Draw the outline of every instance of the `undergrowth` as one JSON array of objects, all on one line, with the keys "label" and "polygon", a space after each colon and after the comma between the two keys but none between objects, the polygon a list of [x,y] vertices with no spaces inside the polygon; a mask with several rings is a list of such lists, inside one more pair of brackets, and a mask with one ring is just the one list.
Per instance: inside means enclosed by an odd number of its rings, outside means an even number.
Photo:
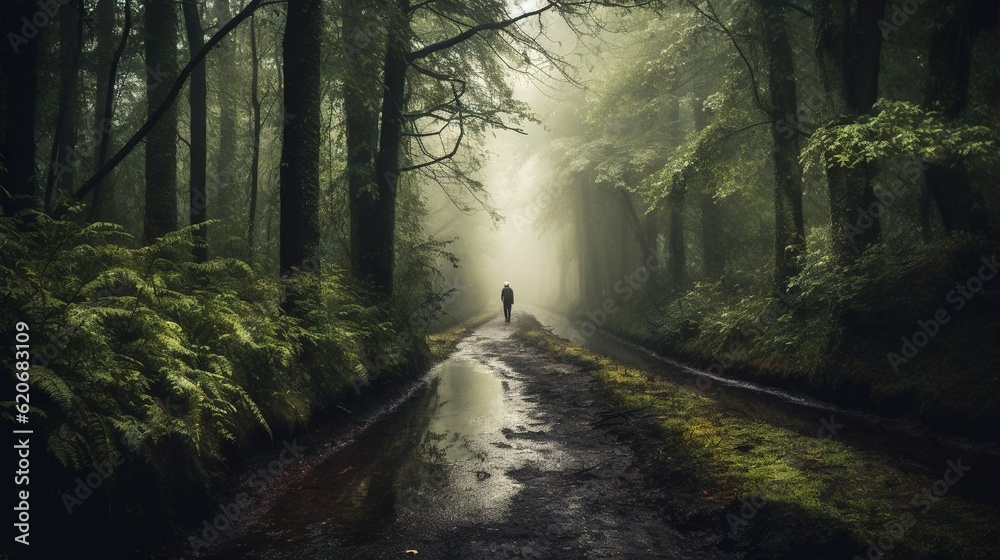
[{"label": "undergrowth", "polygon": [[[878,244],[849,266],[837,266],[828,255],[822,229],[810,237],[802,272],[793,279],[787,296],[779,297],[767,289],[764,281],[740,282],[728,277],[713,283],[698,283],[679,298],[656,306],[635,304],[609,316],[605,329],[662,352],[686,359],[714,373],[755,377],[765,382],[783,384],[852,406],[871,407],[892,415],[917,414],[944,428],[995,437],[1000,403],[991,397],[1000,390],[1000,373],[993,365],[1000,362],[1000,334],[995,325],[1000,312],[1000,273],[981,283],[983,289],[963,295],[959,290],[1000,253],[994,242],[982,238],[956,235],[934,244],[919,244],[898,255]],[[755,277],[769,279],[770,271],[762,270]],[[944,312],[945,322],[937,323],[938,314]]]},{"label": "undergrowth", "polygon": [[[408,328],[387,303],[352,285],[343,272],[329,265],[285,281],[256,272],[245,261],[218,258],[200,265],[190,258],[193,240],[190,229],[172,232],[149,246],[140,246],[119,226],[108,223],[87,224],[73,212],[61,222],[36,213],[27,231],[17,231],[14,219],[0,219],[0,265],[3,327],[10,336],[17,321],[28,325],[32,349],[31,386],[31,423],[55,463],[46,477],[54,496],[73,490],[73,479],[108,461],[123,463],[101,486],[109,503],[118,499],[154,511],[172,506],[181,494],[207,495],[232,461],[305,427],[310,420],[334,403],[354,395],[353,387],[366,380],[376,362],[379,375],[387,377],[426,365],[427,351],[420,336],[400,336]],[[296,301],[294,315],[282,311],[283,294],[291,281],[302,298]],[[5,420],[12,420],[13,402],[4,403]],[[68,510],[85,507],[73,496]]]},{"label": "undergrowth", "polygon": [[716,398],[664,378],[624,366],[550,334],[535,321],[521,317],[517,339],[554,357],[588,369],[606,392],[614,409],[642,411],[644,420],[630,426],[628,435],[643,457],[653,462],[661,484],[668,484],[666,511],[686,523],[707,527],[723,527],[731,546],[755,549],[769,557],[801,557],[808,549],[814,558],[866,556],[868,547],[888,535],[891,545],[882,549],[886,558],[990,558],[993,544],[1000,535],[1000,520],[995,510],[953,490],[931,505],[913,501],[923,490],[932,487],[948,466],[943,463],[933,472],[907,467],[882,455],[866,451],[836,437],[814,437],[819,425],[785,418],[780,426],[755,416],[741,414]]}]

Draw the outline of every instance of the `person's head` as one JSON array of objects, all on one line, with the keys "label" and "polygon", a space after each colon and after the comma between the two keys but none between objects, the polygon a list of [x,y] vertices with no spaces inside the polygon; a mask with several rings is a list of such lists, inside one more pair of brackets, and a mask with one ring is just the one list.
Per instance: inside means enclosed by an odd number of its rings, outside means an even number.
[{"label": "person's head", "polygon": [[504,282],[504,287],[509,287],[509,282]]}]

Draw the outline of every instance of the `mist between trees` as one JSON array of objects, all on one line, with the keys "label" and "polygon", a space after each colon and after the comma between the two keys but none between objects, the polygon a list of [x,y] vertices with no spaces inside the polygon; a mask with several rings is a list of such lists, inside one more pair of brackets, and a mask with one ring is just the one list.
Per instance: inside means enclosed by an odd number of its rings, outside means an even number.
[{"label": "mist between trees", "polygon": [[[23,320],[42,350],[31,371],[37,429],[47,439],[43,465],[54,502],[96,463],[129,452],[110,484],[94,489],[109,516],[132,510],[198,510],[233,464],[307,426],[337,405],[371,397],[367,388],[402,382],[428,367],[425,333],[499,307],[498,291],[509,280],[519,302],[565,313],[587,337],[607,331],[720,374],[791,385],[841,403],[942,421],[951,429],[997,435],[1000,353],[996,283],[983,281],[965,310],[937,320],[941,295],[972,278],[997,247],[998,7],[989,1],[561,1],[254,0],[250,1],[10,0],[3,10],[0,261],[5,332]],[[933,317],[939,326],[916,353],[899,344]],[[80,535],[108,520],[96,516],[79,525]]]}]

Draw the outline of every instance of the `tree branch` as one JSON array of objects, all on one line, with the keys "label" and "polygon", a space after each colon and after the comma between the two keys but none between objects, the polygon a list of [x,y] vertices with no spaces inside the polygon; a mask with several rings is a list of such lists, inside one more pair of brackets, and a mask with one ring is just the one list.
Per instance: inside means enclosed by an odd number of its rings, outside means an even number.
[{"label": "tree branch", "polygon": [[157,110],[114,156],[77,190],[72,195],[77,200],[81,199],[88,193],[122,161],[144,138],[167,111],[176,99],[188,78],[194,70],[220,41],[262,5],[262,0],[251,0],[244,8],[209,39],[193,58],[185,65]]},{"label": "tree branch", "polygon": [[420,138],[424,138],[441,135],[451,125],[450,121],[447,121],[440,129],[435,132],[422,133],[412,132],[404,132],[403,135],[409,137]]},{"label": "tree branch", "polygon": [[773,124],[775,121],[771,120],[756,123],[742,127],[736,130],[731,131],[726,134],[719,139],[719,142],[723,142],[732,136],[753,128],[760,126],[769,124]]},{"label": "tree branch", "polygon": [[549,4],[539,9],[523,13],[511,18],[497,22],[484,23],[474,26],[455,36],[435,43],[408,54],[406,58],[410,61],[418,60],[461,43],[475,36],[483,31],[503,29],[525,19],[539,15],[560,5],[550,0]]},{"label": "tree branch", "polygon": [[[450,152],[440,157],[434,157],[430,160],[419,164],[400,168],[399,173],[416,170],[433,165],[454,157],[457,153],[462,142],[465,132],[462,108],[460,99],[464,91],[464,86],[462,92],[455,91],[455,85],[452,85],[453,94],[458,108],[458,116],[459,134]],[[450,125],[449,121],[442,130]],[[421,143],[422,150],[427,153],[423,148]]]},{"label": "tree branch", "polygon": [[740,46],[731,30],[727,27],[715,13],[709,2],[708,6],[712,13],[711,15],[707,13],[693,0],[687,0],[690,5],[699,13],[704,17],[719,27],[722,32],[729,38],[735,49],[747,68],[750,76],[751,84],[754,98],[756,103],[766,114],[770,115],[773,112],[765,106],[760,98],[757,82],[753,68],[748,58]]},{"label": "tree branch", "polygon": [[460,82],[465,85],[464,81],[449,75],[437,72],[424,67],[413,61],[409,61],[409,66],[411,67],[419,73],[437,80],[444,81]]},{"label": "tree branch", "polygon": [[425,0],[427,1],[420,2],[416,4],[411,6],[407,11],[407,13],[412,13],[419,9],[423,8],[432,4],[436,2],[436,0]]},{"label": "tree branch", "polygon": [[782,1],[781,4],[787,7],[795,10],[810,18],[814,17],[813,13],[809,10],[792,2],[788,1]]}]

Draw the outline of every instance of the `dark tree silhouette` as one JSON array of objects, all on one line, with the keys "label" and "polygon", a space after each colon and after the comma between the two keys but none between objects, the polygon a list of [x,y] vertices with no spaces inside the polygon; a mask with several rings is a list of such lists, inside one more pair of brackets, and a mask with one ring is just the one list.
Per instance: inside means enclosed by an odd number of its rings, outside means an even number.
[{"label": "dark tree silhouette", "polygon": [[[687,194],[687,185],[682,181],[675,185],[667,195],[667,201],[669,210],[668,251],[668,267],[672,290],[676,293],[681,293],[687,287],[687,264],[684,217]],[[666,112],[664,125],[671,130],[672,144],[680,145],[680,108],[678,99],[674,99],[670,103]]]},{"label": "dark tree silhouette", "polygon": [[[832,104],[835,124],[847,124],[858,116],[869,114],[878,98],[878,85],[883,37],[879,24],[885,14],[887,0],[876,0],[853,3],[830,0],[815,0],[813,8],[817,58],[822,83]],[[873,163],[859,163],[851,168],[835,163],[827,169],[828,188],[830,205],[832,246],[837,259],[846,262],[853,260],[868,246],[877,242],[880,237],[880,219],[869,210],[876,201],[873,188],[873,181],[876,168]],[[860,221],[858,213],[867,213],[868,221]]]},{"label": "dark tree silhouette", "polygon": [[[255,16],[251,16],[250,26],[251,72],[251,96],[252,124],[250,182],[250,193],[247,229],[247,242],[252,256],[255,243],[255,234],[258,199],[260,167],[260,145],[262,125],[261,120],[261,104],[259,94],[259,81],[260,61],[259,57]],[[232,166],[232,162],[223,162],[227,169]],[[223,114],[223,124],[227,118]]]},{"label": "dark tree silhouette", "polygon": [[[144,240],[148,243],[176,229],[178,223],[176,162],[177,146],[177,108],[170,103],[165,109],[146,139],[145,158],[145,199]],[[151,120],[168,97],[168,83],[177,78],[177,15],[175,2],[168,0],[147,0],[145,7],[145,59],[147,78],[147,115]]]},{"label": "dark tree silhouette", "polygon": [[[112,123],[114,116],[114,104],[119,65],[127,45],[131,29],[131,0],[125,0],[121,36],[115,48],[114,30],[116,3],[112,0],[101,0],[97,7],[97,45],[95,53],[97,60],[95,116],[95,129],[100,135],[95,170],[100,170],[106,162],[112,134]],[[100,198],[102,186],[113,190],[112,178],[109,176],[94,187],[90,205],[90,219],[113,218],[118,212],[113,208],[103,209]]]},{"label": "dark tree silhouette", "polygon": [[775,289],[783,293],[787,288],[789,280],[801,271],[799,259],[805,251],[805,239],[802,194],[802,169],[799,159],[801,148],[797,125],[798,107],[793,54],[786,27],[784,2],[777,0],[764,0],[761,5],[761,26],[764,31],[763,45],[768,65],[768,88],[770,99],[772,140],[774,144],[773,157],[775,183],[774,188],[775,228]]},{"label": "dark tree silhouette", "polygon": [[[935,2],[936,12],[928,60],[930,75],[925,101],[928,109],[942,111],[946,119],[953,121],[961,116],[968,103],[969,88],[972,66],[972,49],[980,33],[997,25],[999,7],[997,3],[983,0],[964,0],[960,2]],[[962,155],[941,149],[936,160],[925,162],[924,176],[927,188],[939,211],[944,227],[949,231],[966,231],[984,234],[992,229],[982,196],[973,189]]]},{"label": "dark tree silhouette", "polygon": [[364,0],[342,0],[342,43],[349,71],[343,80],[344,122],[347,153],[347,173],[349,213],[350,219],[351,265],[355,275],[362,276],[375,265],[370,262],[378,249],[370,245],[378,240],[370,229],[374,227],[371,220],[376,217],[378,196],[374,179],[374,163],[379,121],[378,108],[370,99],[369,92],[376,90],[372,85],[373,77],[377,77],[379,60],[371,55],[376,39],[372,35],[364,17],[364,11],[367,4]]},{"label": "dark tree silhouette", "polygon": [[284,130],[280,169],[280,269],[283,276],[306,266],[316,266],[319,237],[319,159],[320,137],[320,49],[323,20],[320,0],[290,0],[283,42],[284,102]]},{"label": "dark tree silhouette", "polygon": [[83,1],[79,0],[66,10],[66,17],[60,19],[59,26],[59,103],[50,156],[44,195],[44,207],[48,212],[51,208],[52,199],[56,190],[64,194],[72,190],[76,156],[75,156],[80,104],[79,95],[79,77],[84,39],[84,23],[86,18]]},{"label": "dark tree silhouette", "polygon": [[35,4],[29,0],[17,0],[3,10],[4,26],[4,40],[0,42],[0,57],[4,78],[7,85],[4,110],[6,115],[3,145],[0,149],[0,195],[5,215],[10,216],[24,209],[34,206],[38,184],[35,166],[36,143],[35,132],[38,38],[22,36],[25,21],[30,21],[35,9]]},{"label": "dark tree silhouette", "polygon": [[[724,230],[722,222],[722,208],[708,189],[703,189],[698,194],[698,204],[701,215],[701,224],[703,276],[710,281],[716,280],[723,274],[726,256],[724,242]],[[708,116],[704,106],[704,99],[699,97],[693,100],[693,118],[695,131],[703,131],[708,125]]]},{"label": "dark tree silhouette", "polygon": [[[189,91],[190,115],[190,182],[189,191],[190,225],[204,224],[207,218],[208,197],[207,188],[207,85],[206,64],[199,64],[192,73]],[[185,26],[191,57],[194,58],[204,47],[204,37],[197,3],[193,0],[186,0],[183,4]],[[195,234],[199,241],[193,250],[196,262],[206,262],[208,258],[206,225],[200,225]]]}]

